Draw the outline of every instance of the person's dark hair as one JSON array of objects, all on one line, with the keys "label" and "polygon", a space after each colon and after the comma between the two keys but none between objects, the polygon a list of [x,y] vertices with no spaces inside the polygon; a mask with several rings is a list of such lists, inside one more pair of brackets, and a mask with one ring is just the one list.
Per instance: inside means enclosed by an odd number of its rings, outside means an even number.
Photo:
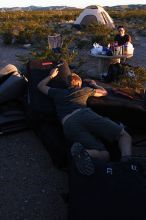
[{"label": "person's dark hair", "polygon": [[131,41],[131,36],[129,35],[125,35],[125,38],[126,42],[131,42],[132,40]]},{"label": "person's dark hair", "polygon": [[118,31],[121,27],[122,28],[125,30],[125,27],[121,25],[117,27]]}]

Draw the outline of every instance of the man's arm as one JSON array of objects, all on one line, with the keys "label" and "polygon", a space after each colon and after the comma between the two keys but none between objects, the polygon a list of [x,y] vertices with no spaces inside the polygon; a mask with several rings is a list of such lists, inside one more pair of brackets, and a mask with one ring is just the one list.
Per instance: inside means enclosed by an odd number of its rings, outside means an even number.
[{"label": "man's arm", "polygon": [[95,80],[87,79],[85,79],[84,82],[85,82],[92,88],[94,88],[94,92],[93,96],[97,97],[106,96],[108,94],[106,90],[101,86],[98,85]]},{"label": "man's arm", "polygon": [[106,90],[101,86],[98,85],[95,81],[96,80],[91,80],[89,84],[91,87],[95,89],[94,96],[97,97],[106,96],[108,94]]},{"label": "man's arm", "polygon": [[93,96],[98,97],[106,96],[108,93],[104,88],[101,89],[97,88],[99,89],[95,89],[95,94],[94,92]]},{"label": "man's arm", "polygon": [[105,89],[103,87],[98,85],[95,80],[89,79],[84,79],[83,82],[85,82],[87,85],[88,86],[95,89]]},{"label": "man's arm", "polygon": [[38,83],[37,87],[40,91],[46,95],[48,94],[48,90],[52,87],[50,87],[47,85],[50,81],[52,79],[57,76],[59,71],[58,72],[58,68],[54,68],[56,69],[52,69],[49,76],[48,76],[42,80]]}]

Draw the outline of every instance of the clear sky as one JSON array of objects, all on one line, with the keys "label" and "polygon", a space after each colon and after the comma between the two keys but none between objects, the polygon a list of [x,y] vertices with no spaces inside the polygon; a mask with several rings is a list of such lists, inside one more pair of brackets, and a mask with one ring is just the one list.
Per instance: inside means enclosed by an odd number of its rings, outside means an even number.
[{"label": "clear sky", "polygon": [[108,6],[119,5],[136,4],[146,4],[146,0],[118,0],[116,4],[116,1],[114,0],[69,0],[71,1],[67,0],[0,0],[0,8],[5,7],[23,7],[32,5],[39,6],[73,6],[83,8],[87,6],[97,4],[95,5]]}]

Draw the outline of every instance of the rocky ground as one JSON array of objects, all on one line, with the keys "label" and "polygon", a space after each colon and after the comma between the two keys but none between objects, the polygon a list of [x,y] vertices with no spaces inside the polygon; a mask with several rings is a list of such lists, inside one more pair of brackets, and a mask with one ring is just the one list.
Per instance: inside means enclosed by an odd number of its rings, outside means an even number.
[{"label": "rocky ground", "polygon": [[[48,153],[38,138],[32,130],[27,130],[25,131],[4,136],[0,136],[0,208],[0,219],[5,220],[49,220],[67,220],[67,205],[61,195],[68,191],[68,177],[66,173],[55,168]],[[18,54],[26,54],[30,51],[21,47],[18,48],[14,47],[7,47],[0,43],[0,67],[4,67],[5,65],[11,63],[20,68],[21,64],[17,59],[15,55]],[[133,65],[139,65],[146,68],[146,44],[144,38],[139,37],[134,41],[135,52],[133,57],[128,61]],[[93,68],[93,72],[96,68],[96,61],[89,57],[86,50],[84,53],[84,59],[87,55],[87,60],[85,68],[87,72]]]}]

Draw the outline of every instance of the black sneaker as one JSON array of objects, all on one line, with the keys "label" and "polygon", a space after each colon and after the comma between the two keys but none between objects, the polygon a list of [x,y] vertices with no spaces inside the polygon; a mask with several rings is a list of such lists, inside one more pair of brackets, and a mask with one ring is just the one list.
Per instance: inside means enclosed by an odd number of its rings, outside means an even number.
[{"label": "black sneaker", "polygon": [[83,146],[79,143],[74,143],[71,148],[71,154],[73,158],[77,169],[81,174],[86,175],[88,176],[93,174],[95,171],[94,165],[91,158],[88,153]]}]

